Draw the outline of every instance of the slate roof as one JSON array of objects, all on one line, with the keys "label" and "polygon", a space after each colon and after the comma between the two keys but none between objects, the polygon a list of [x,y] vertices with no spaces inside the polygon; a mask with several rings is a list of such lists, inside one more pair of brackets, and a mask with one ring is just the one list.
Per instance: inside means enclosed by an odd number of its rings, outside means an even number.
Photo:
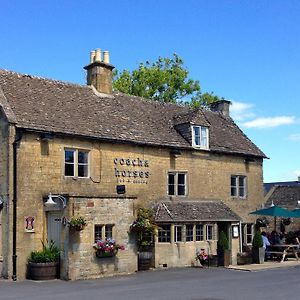
[{"label": "slate roof", "polygon": [[273,192],[269,195],[265,205],[267,207],[271,205],[273,200],[273,204],[289,209],[294,209],[299,208],[298,203],[299,200],[300,202],[300,185],[296,186],[274,186],[274,188]]},{"label": "slate roof", "polygon": [[210,145],[210,151],[223,152],[249,156],[266,157],[264,153],[257,147],[244,135],[231,118],[227,118],[218,113],[200,109],[199,115],[195,117],[195,110],[180,105],[147,101],[139,97],[117,93],[111,95],[101,94],[97,92],[90,86],[74,84],[26,75],[0,69],[0,103],[8,118],[9,122],[15,123],[18,128],[56,133],[57,134],[68,134],[118,142],[126,142],[147,145],[192,149],[191,144],[175,129],[174,118],[178,120],[180,115],[187,116],[187,120],[196,121],[200,119],[210,125],[209,137]]},{"label": "slate roof", "polygon": [[155,211],[154,217],[156,222],[182,222],[205,221],[239,221],[242,219],[226,205],[221,201],[211,201],[197,200],[199,201],[169,202],[161,202],[156,206]]},{"label": "slate roof", "polygon": [[289,181],[285,182],[276,182],[264,183],[264,193],[265,195],[270,191],[273,186],[300,186],[300,182],[298,181]]}]

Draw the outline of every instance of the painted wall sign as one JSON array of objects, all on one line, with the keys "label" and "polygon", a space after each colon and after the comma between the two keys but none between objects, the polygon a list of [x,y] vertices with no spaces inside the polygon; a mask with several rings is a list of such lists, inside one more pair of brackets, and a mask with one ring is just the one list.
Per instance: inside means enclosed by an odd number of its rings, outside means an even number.
[{"label": "painted wall sign", "polygon": [[117,177],[119,183],[126,183],[124,182],[133,183],[142,183],[147,184],[147,180],[150,176],[150,172],[148,171],[149,165],[149,161],[144,159],[136,158],[114,158],[115,172],[115,177]]},{"label": "painted wall sign", "polygon": [[34,232],[35,230],[34,226],[35,218],[34,216],[25,216],[24,218],[25,232]]}]

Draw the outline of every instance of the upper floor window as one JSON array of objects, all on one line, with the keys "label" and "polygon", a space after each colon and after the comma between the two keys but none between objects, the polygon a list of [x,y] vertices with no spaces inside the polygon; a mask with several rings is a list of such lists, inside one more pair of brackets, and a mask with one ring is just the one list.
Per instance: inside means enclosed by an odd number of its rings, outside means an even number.
[{"label": "upper floor window", "polygon": [[89,153],[90,152],[81,150],[73,149],[65,149],[64,154],[65,159],[64,162],[65,169],[64,171],[64,175],[70,177],[79,177],[86,178],[90,176],[88,176],[89,162]]},{"label": "upper floor window", "polygon": [[195,147],[203,149],[208,149],[209,147],[208,128],[209,127],[199,126],[192,126],[192,146]]},{"label": "upper floor window", "polygon": [[170,172],[168,175],[168,195],[175,196],[183,196],[187,195],[186,182],[186,175],[188,174],[181,172]]},{"label": "upper floor window", "polygon": [[246,196],[246,176],[234,175],[232,176],[231,177],[231,196],[234,197],[245,198]]}]

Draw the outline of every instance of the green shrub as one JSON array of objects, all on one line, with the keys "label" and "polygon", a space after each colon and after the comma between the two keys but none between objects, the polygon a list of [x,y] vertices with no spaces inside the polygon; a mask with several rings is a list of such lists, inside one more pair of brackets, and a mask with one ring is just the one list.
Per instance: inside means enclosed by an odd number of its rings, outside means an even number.
[{"label": "green shrub", "polygon": [[262,236],[260,231],[257,231],[254,236],[252,243],[252,248],[259,248],[263,247],[263,241]]},{"label": "green shrub", "polygon": [[60,255],[59,249],[56,247],[53,241],[51,241],[49,245],[50,246],[45,245],[42,241],[43,246],[43,250],[39,251],[32,251],[29,258],[29,261],[35,263],[40,263],[57,262],[59,261]]},{"label": "green shrub", "polygon": [[219,239],[217,245],[219,250],[229,250],[229,242],[227,237],[224,231],[221,231],[219,235]]},{"label": "green shrub", "polygon": [[70,221],[70,226],[74,227],[77,226],[84,226],[86,225],[86,221],[81,215],[80,217],[74,218],[73,217]]}]

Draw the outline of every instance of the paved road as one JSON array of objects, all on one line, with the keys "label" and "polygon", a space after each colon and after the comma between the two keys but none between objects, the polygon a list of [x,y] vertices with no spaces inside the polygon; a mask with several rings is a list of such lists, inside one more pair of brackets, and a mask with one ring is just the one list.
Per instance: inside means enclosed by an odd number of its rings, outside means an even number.
[{"label": "paved road", "polygon": [[204,269],[196,268],[191,268],[160,270],[142,272],[132,275],[115,277],[96,280],[76,281],[68,282],[58,280],[41,282],[33,281],[19,281],[15,282],[7,281],[0,281],[0,299],[45,300],[51,299],[64,300],[76,300],[80,299],[89,300],[99,299],[108,300],[114,299],[119,300],[149,299],[196,300],[231,300],[240,299],[245,300],[252,299],[267,300],[299,299],[300,287],[300,267],[291,267],[293,268],[278,269],[253,272],[249,272],[217,268]]}]

